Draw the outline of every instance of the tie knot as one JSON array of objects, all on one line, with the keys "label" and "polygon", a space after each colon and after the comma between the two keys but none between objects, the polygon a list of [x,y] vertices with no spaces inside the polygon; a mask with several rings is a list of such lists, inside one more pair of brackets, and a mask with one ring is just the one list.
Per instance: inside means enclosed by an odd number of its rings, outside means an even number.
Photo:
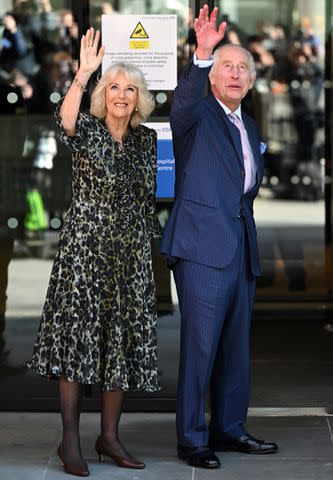
[{"label": "tie knot", "polygon": [[239,117],[234,113],[232,112],[231,111],[228,115],[231,121],[239,127],[241,125],[241,121]]}]

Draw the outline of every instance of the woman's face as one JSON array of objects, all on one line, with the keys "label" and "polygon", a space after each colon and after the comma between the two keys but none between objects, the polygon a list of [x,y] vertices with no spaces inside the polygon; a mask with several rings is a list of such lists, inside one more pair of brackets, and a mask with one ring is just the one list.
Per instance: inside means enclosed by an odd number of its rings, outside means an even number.
[{"label": "woman's face", "polygon": [[127,118],[129,120],[133,111],[137,105],[138,99],[138,88],[131,84],[124,73],[120,72],[116,77],[113,82],[108,85],[106,89],[106,102],[107,116],[112,116],[118,118]]}]

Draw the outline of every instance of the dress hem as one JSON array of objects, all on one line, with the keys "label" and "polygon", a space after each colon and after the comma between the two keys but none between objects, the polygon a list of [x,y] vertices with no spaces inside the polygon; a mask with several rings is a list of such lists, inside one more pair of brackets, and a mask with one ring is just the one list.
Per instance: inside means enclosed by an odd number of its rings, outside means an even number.
[{"label": "dress hem", "polygon": [[[60,370],[56,373],[51,372],[47,372],[36,367],[31,363],[27,363],[27,367],[37,374],[49,380],[59,380],[60,377],[63,376],[70,382],[77,382],[83,385],[94,385],[99,384],[102,386],[102,390],[107,391],[117,390],[130,391],[140,391],[153,392],[160,391],[162,388],[159,383],[158,379],[156,379],[156,385],[152,386],[145,386],[140,384],[140,382],[131,381],[129,382],[109,384],[105,383],[98,377],[94,377],[89,380],[83,378],[77,377],[72,376],[60,371]],[[156,371],[153,376],[154,377],[158,376]]]}]

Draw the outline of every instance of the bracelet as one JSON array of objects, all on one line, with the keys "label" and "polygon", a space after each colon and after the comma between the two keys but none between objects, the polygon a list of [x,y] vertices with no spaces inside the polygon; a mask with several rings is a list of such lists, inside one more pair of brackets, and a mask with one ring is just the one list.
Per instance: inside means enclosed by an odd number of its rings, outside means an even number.
[{"label": "bracelet", "polygon": [[75,77],[74,76],[73,80],[79,87],[82,91],[83,92],[85,92],[87,90],[86,87],[88,85],[86,85],[81,82]]}]

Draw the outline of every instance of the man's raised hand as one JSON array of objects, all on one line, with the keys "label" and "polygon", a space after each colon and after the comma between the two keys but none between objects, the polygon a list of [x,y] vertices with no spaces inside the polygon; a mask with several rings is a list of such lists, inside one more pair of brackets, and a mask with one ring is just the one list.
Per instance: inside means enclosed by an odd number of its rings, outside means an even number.
[{"label": "man's raised hand", "polygon": [[211,55],[214,48],[224,37],[227,25],[225,21],[220,24],[217,29],[216,23],[218,12],[218,7],[214,7],[209,17],[209,8],[206,3],[201,9],[200,7],[199,15],[194,22],[194,29],[196,33],[197,43],[196,55],[198,59],[208,59]]}]

